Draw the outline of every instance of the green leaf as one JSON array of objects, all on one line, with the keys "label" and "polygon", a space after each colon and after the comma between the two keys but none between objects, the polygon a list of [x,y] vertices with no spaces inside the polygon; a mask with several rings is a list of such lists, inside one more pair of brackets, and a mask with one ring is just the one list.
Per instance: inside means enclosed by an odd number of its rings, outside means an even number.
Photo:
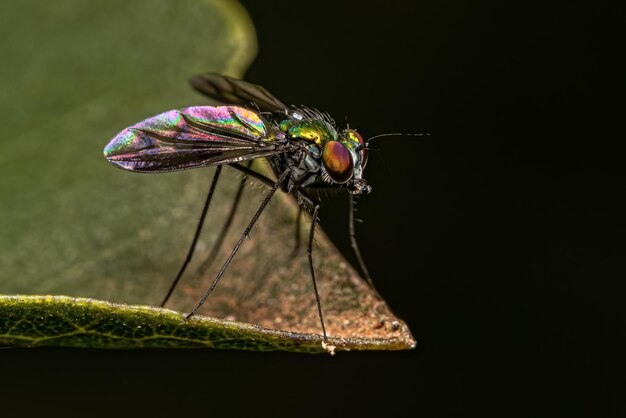
[{"label": "green leaf", "polygon": [[[90,299],[55,296],[0,296],[0,344],[22,347],[58,346],[73,347],[106,348],[217,348],[255,350],[263,351],[278,350],[315,353],[324,352],[320,335],[315,335],[268,329],[238,322],[204,317],[195,317],[186,321],[180,313],[169,310],[145,306],[122,305]],[[390,350],[407,348],[406,343],[402,338],[374,339],[356,338],[331,338],[329,343],[337,346],[337,350]]]},{"label": "green leaf", "polygon": [[[226,0],[165,1],[137,0],[62,1],[28,0],[0,5],[0,54],[7,65],[0,66],[0,281],[0,293],[68,296],[4,296],[0,298],[0,333],[3,344],[16,346],[67,345],[82,347],[182,347],[201,346],[320,351],[320,327],[304,245],[294,253],[295,201],[279,192],[246,241],[196,319],[184,322],[181,313],[133,305],[159,305],[186,254],[214,169],[204,169],[156,175],[141,175],[114,169],[102,156],[103,147],[117,132],[145,118],[170,109],[209,104],[186,84],[190,75],[210,71],[240,76],[257,52],[254,28],[239,2]],[[313,254],[328,331],[338,349],[408,349],[415,344],[406,325],[396,318],[382,299],[369,288],[319,229]],[[267,192],[266,186],[250,181],[230,230],[215,260],[203,267],[227,217],[242,176],[225,169],[195,255],[168,307],[187,312],[195,306]],[[308,221],[299,227],[302,238],[308,236]],[[262,162],[255,162],[255,169],[264,170]]]}]

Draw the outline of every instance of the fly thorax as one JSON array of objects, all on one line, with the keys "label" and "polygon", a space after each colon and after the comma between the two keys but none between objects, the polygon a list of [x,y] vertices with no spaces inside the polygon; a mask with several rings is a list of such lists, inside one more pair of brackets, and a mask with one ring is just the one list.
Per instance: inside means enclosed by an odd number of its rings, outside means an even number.
[{"label": "fly thorax", "polygon": [[295,187],[305,187],[315,182],[321,170],[319,159],[320,153],[318,147],[312,144],[305,148],[293,154],[289,157],[288,165],[291,171],[289,182],[289,190]]},{"label": "fly thorax", "polygon": [[286,137],[294,141],[303,141],[314,144],[321,149],[322,149],[325,143],[337,139],[337,133],[334,127],[326,121],[321,119],[317,120],[304,120],[300,121],[291,119],[293,120],[286,120],[280,123],[280,129],[285,132]]}]

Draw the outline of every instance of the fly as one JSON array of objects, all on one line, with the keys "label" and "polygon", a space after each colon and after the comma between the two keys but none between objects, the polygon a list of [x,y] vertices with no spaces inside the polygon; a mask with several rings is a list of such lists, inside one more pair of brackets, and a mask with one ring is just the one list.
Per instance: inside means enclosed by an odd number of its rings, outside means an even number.
[{"label": "fly", "polygon": [[[227,165],[265,183],[270,189],[268,193],[199,303],[185,318],[190,318],[205,302],[216,286],[245,239],[278,189],[295,197],[301,208],[311,214],[312,220],[307,253],[324,343],[328,341],[312,258],[312,245],[321,206],[307,193],[306,188],[329,188],[345,190],[350,198],[349,228],[351,243],[364,276],[373,289],[373,284],[359,250],[355,236],[353,209],[353,197],[370,193],[372,189],[362,175],[368,159],[368,142],[354,129],[338,130],[332,118],[327,114],[311,108],[287,106],[261,86],[217,74],[203,74],[190,79],[194,88],[209,97],[230,105],[220,106],[200,106],[168,111],[144,120],[120,132],[105,147],[104,156],[110,163],[124,170],[146,173],[159,173],[211,166],[217,166],[196,232],[186,258],[161,305],[166,304],[190,261],[223,166]],[[243,164],[264,157],[274,172],[276,180],[271,179]],[[232,206],[229,219],[219,235],[216,247],[221,244],[237,206],[245,180],[245,176]],[[213,250],[209,260],[216,254]]]}]

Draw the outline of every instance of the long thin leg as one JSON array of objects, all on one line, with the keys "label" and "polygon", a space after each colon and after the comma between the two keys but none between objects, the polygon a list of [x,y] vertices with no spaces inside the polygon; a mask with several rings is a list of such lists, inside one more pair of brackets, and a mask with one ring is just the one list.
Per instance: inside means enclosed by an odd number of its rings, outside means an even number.
[{"label": "long thin leg", "polygon": [[[232,167],[265,183],[272,186],[272,188],[241,237],[209,289],[200,302],[186,317],[186,319],[191,317],[204,303],[215,287],[229,264],[238,250],[243,241],[250,231],[263,210],[277,189],[287,177],[289,170],[283,173],[277,182],[273,183],[269,178],[246,167],[236,164],[231,164]],[[312,200],[303,190],[295,190],[294,193],[298,199],[309,205],[309,208],[314,208],[312,214],[312,223],[309,240],[308,249],[308,255],[313,284],[319,316],[325,343],[327,340],[327,335],[321,305],[321,301],[317,287],[312,257],[312,249],[314,238],[315,225],[317,223],[319,211],[319,205]],[[301,229],[299,224],[301,217],[302,205],[300,205],[298,215],[298,231]],[[300,242],[298,233],[298,243]]]},{"label": "long thin leg", "polygon": [[349,234],[352,248],[355,254],[361,270],[365,279],[371,288],[377,293],[378,293],[375,287],[368,270],[365,264],[363,259],[356,239],[355,230],[354,214],[355,210],[354,205],[354,196],[350,194],[349,197]]},{"label": "long thin leg", "polygon": [[230,164],[231,167],[240,171],[247,175],[248,175],[258,180],[271,187],[274,187],[275,181],[249,168],[236,163],[234,164]]},{"label": "long thin leg", "polygon": [[167,294],[161,304],[161,308],[167,303],[191,259],[201,232],[206,215],[222,170],[222,166],[217,166],[201,215],[199,222],[196,229],[194,237],[185,259],[175,279],[171,285]]},{"label": "long thin leg", "polygon": [[327,341],[327,335],[322,311],[320,298],[319,293],[317,288],[312,255],[312,248],[314,239],[315,227],[317,222],[319,211],[319,205],[315,205],[313,212],[308,247],[308,256],[312,280],[317,304],[318,312],[323,333],[323,337],[325,342]]},{"label": "long thin leg", "polygon": [[289,168],[283,172],[279,178],[274,184],[271,190],[263,201],[261,205],[244,231],[239,240],[224,264],[209,288],[206,293],[198,304],[185,318],[186,319],[190,318],[204,303],[208,297],[212,292],[240,247],[244,240],[249,234],[252,228],[271,199],[273,195],[290,173]]},{"label": "long thin leg", "polygon": [[[294,257],[297,254],[301,244],[301,225],[303,208],[300,204],[296,220],[295,239],[295,245],[290,257]],[[239,164],[233,164],[230,166],[244,173],[253,177],[270,186],[274,185],[273,181],[265,176]],[[301,199],[306,200],[311,207],[315,206],[311,199],[306,196],[300,191],[295,191],[296,196],[300,197]]]},{"label": "long thin leg", "polygon": [[247,174],[241,180],[230,211],[226,221],[222,228],[218,237],[211,250],[208,257],[205,259],[197,270],[197,274],[201,275],[206,272],[206,271],[215,259],[231,226],[243,192],[247,179]]},{"label": "long thin leg", "polygon": [[[256,179],[269,186],[270,187],[274,187],[275,181],[255,171],[236,163],[229,166],[240,171]],[[300,205],[300,208],[312,214],[313,209],[316,204],[304,191],[303,189],[298,189],[291,192],[295,195],[299,202],[302,201],[307,205]]]}]

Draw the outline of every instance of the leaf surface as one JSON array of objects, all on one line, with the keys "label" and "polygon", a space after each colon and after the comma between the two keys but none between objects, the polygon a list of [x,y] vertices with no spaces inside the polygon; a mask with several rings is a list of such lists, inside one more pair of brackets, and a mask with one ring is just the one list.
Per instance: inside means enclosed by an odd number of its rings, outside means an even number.
[{"label": "leaf surface", "polygon": [[[268,329],[240,322],[203,317],[196,317],[186,321],[179,312],[146,306],[123,305],[90,299],[59,296],[0,296],[0,344],[17,347],[35,347],[50,346],[96,348],[205,348],[238,349],[265,351],[278,350],[314,353],[324,352],[319,335],[315,335]],[[337,346],[337,350],[390,350],[407,348],[406,342],[400,338],[380,339],[352,338],[331,338],[329,342]]]},{"label": "leaf surface", "polygon": [[[137,0],[61,1],[27,0],[0,6],[0,53],[6,65],[0,66],[0,258],[0,294],[33,296],[0,296],[0,332],[3,344],[15,346],[140,347],[207,347],[320,351],[320,330],[305,249],[310,219],[296,226],[297,209],[292,199],[279,193],[258,222],[197,319],[186,322],[180,318],[196,305],[267,192],[266,186],[248,181],[230,230],[213,261],[207,259],[226,220],[242,176],[236,172],[223,174],[192,263],[168,306],[179,312],[146,307],[159,305],[187,252],[214,169],[202,169],[155,175],[142,175],[115,169],[103,159],[102,148],[118,131],[165,110],[210,104],[187,85],[190,75],[214,71],[240,77],[257,52],[254,28],[240,3],[226,0],[164,1]],[[396,318],[382,299],[367,287],[319,228],[313,255],[329,334],[339,349],[395,349],[412,347],[414,342],[406,325]],[[302,246],[295,245],[294,230],[299,229]],[[255,162],[254,169],[264,170],[262,162]]]}]

